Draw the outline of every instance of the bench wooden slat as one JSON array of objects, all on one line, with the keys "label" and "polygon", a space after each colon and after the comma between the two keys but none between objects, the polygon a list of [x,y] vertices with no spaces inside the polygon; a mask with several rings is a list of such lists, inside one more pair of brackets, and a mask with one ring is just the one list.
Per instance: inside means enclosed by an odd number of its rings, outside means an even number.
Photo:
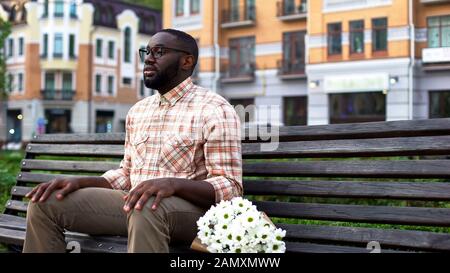
[{"label": "bench wooden slat", "polygon": [[[432,182],[365,182],[343,181],[315,181],[275,180],[252,180],[244,179],[244,190],[246,195],[285,195],[298,196],[355,198],[417,200],[440,201],[446,201],[450,200],[450,183]],[[27,182],[40,183],[47,182],[56,177],[74,177],[74,175],[43,174],[37,173],[21,172],[18,178],[18,182]],[[16,186],[12,188],[11,194],[17,196],[24,196],[32,187]]]},{"label": "bench wooden slat", "polygon": [[368,242],[375,241],[380,243],[382,247],[395,248],[400,248],[409,250],[430,251],[443,251],[450,252],[450,234],[423,231],[370,228],[345,227],[293,224],[276,224],[276,226],[286,230],[286,240],[294,239],[299,240],[318,241],[330,244],[335,243],[350,243],[367,245]]},{"label": "bench wooden slat", "polygon": [[332,140],[287,142],[273,143],[274,147],[273,151],[269,151],[260,143],[247,143],[242,145],[242,153],[244,158],[285,158],[294,157],[298,158],[305,157],[365,157],[388,156],[433,155],[446,155],[450,154],[450,136],[435,136],[433,137],[424,137],[394,138],[372,139]]},{"label": "bench wooden slat", "polygon": [[112,169],[116,169],[119,168],[119,162],[112,162],[80,161],[44,160],[26,159],[21,161],[21,166],[22,170],[38,170],[61,171],[89,172],[100,172],[102,173]]},{"label": "bench wooden slat", "polygon": [[[329,204],[314,204],[275,202],[259,202],[254,202],[261,211],[265,211],[270,216],[281,217],[323,220],[342,221],[363,222],[393,224],[416,225],[443,226],[450,226],[450,209],[444,208],[396,207],[374,206],[345,205]],[[26,212],[27,208],[27,202],[13,200],[9,200],[6,205],[6,209],[22,212]]]},{"label": "bench wooden slat", "polygon": [[[450,251],[450,234],[446,234],[429,232],[404,230],[389,230],[369,228],[357,228],[328,226],[306,225],[280,224],[275,225],[287,231],[286,242],[292,239],[297,240],[307,240],[325,242],[330,245],[334,242],[343,243],[351,243],[366,244],[371,241],[378,241],[382,246],[399,247],[422,250],[435,250]],[[0,214],[0,228],[6,228],[24,231],[26,227],[25,217]],[[126,245],[126,238],[114,236],[106,237],[98,237],[94,236],[89,238],[96,240],[98,243],[91,248],[107,249],[108,245],[103,243],[113,243],[117,245]],[[72,233],[66,233],[66,236],[73,236],[68,238],[75,240],[81,236]],[[117,247],[114,251],[118,251]],[[99,246],[100,242],[103,245]]]},{"label": "bench wooden slat", "polygon": [[2,243],[16,245],[23,245],[23,242],[25,237],[25,233],[24,231],[0,227],[0,240]]},{"label": "bench wooden slat", "polygon": [[[279,127],[279,132],[278,136],[281,141],[321,140],[342,139],[380,138],[399,137],[424,136],[441,135],[450,135],[450,118],[443,118],[441,119],[419,120],[398,121],[378,122],[363,123],[343,124],[315,125],[316,126],[293,126]],[[267,140],[275,134],[269,129],[263,128],[258,139]],[[251,140],[255,141],[254,132],[258,132],[258,128],[251,128],[245,129],[245,135],[247,139],[251,130]]]},{"label": "bench wooden slat", "polygon": [[8,200],[6,203],[5,207],[6,209],[21,212],[27,212],[28,203],[26,202],[15,200]]},{"label": "bench wooden slat", "polygon": [[98,144],[94,145],[90,144],[28,144],[25,151],[29,154],[48,155],[71,156],[100,157],[123,157],[124,151],[124,145],[102,145]]},{"label": "bench wooden slat", "polygon": [[105,133],[85,134],[81,134],[75,133],[77,134],[48,134],[38,135],[34,136],[31,142],[34,143],[39,143],[62,144],[119,144],[123,145],[125,138],[125,133]]},{"label": "bench wooden slat", "polygon": [[11,189],[11,195],[14,196],[23,197],[34,188],[32,187],[14,186]]},{"label": "bench wooden slat", "polygon": [[[370,253],[371,250],[361,247],[344,246],[338,245],[315,244],[313,243],[289,242],[286,242],[287,252],[298,253]],[[405,253],[405,251],[399,251],[386,249],[381,251],[384,253]]]},{"label": "bench wooden slat", "polygon": [[410,207],[365,206],[361,205],[320,204],[305,203],[272,202],[268,201],[256,201],[254,202],[258,209],[267,213],[271,217],[295,218],[320,220],[341,221],[387,224],[441,226],[450,227],[450,208],[432,208]]},{"label": "bench wooden slat", "polygon": [[371,182],[337,181],[301,181],[287,180],[283,181],[279,180],[250,180],[244,179],[244,193],[247,195],[287,195],[294,196],[352,198],[389,199],[414,200],[445,201],[450,201],[450,183],[430,182]]},{"label": "bench wooden slat", "polygon": [[450,160],[347,160],[343,161],[310,161],[286,162],[243,163],[243,173],[247,176],[272,176],[285,177],[289,176],[324,177],[386,178],[450,178]]},{"label": "bench wooden slat", "polygon": [[29,172],[19,172],[17,176],[17,181],[21,183],[43,183],[48,182],[53,179],[57,177],[86,177],[86,175],[82,175],[56,174],[33,173]]}]

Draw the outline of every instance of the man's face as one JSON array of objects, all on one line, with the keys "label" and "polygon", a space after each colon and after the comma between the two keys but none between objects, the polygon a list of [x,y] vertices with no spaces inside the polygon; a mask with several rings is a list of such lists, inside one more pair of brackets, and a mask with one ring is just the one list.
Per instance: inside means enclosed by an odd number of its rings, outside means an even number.
[{"label": "man's face", "polygon": [[146,87],[160,91],[164,86],[169,86],[177,76],[180,71],[180,59],[184,53],[174,50],[164,48],[164,47],[184,50],[183,48],[174,36],[168,33],[161,32],[154,35],[150,40],[148,45],[148,49],[155,47],[163,47],[162,54],[160,57],[155,59],[151,54],[146,56],[144,68],[144,82]]}]

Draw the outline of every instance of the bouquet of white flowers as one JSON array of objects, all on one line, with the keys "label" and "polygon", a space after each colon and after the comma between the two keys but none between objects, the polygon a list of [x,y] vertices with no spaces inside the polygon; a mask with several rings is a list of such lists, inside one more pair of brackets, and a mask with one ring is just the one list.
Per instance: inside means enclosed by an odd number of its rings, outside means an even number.
[{"label": "bouquet of white flowers", "polygon": [[230,201],[222,201],[208,210],[205,215],[197,221],[198,229],[197,237],[194,241],[191,247],[196,250],[205,251],[213,253],[284,253],[286,249],[283,240],[287,232],[276,227],[265,214],[258,211],[255,206],[249,201],[238,196]]}]

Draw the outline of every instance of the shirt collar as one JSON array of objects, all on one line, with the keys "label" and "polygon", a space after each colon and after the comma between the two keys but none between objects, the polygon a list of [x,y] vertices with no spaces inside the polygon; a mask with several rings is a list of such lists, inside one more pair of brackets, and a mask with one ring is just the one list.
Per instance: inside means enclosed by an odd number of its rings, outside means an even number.
[{"label": "shirt collar", "polygon": [[189,77],[177,86],[163,95],[158,94],[157,99],[158,104],[163,105],[168,104],[171,106],[175,105],[177,101],[185,95],[193,86],[194,85],[191,78]]}]

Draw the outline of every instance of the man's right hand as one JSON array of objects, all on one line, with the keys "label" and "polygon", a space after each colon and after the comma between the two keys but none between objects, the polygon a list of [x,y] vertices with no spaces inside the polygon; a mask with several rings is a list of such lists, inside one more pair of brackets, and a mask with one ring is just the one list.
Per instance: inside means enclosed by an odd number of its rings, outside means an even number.
[{"label": "man's right hand", "polygon": [[56,196],[57,200],[61,200],[68,194],[77,190],[81,188],[80,181],[78,178],[56,178],[46,183],[43,183],[35,187],[32,191],[28,193],[25,197],[30,198],[32,202],[45,202],[47,199],[54,191],[59,190]]}]

